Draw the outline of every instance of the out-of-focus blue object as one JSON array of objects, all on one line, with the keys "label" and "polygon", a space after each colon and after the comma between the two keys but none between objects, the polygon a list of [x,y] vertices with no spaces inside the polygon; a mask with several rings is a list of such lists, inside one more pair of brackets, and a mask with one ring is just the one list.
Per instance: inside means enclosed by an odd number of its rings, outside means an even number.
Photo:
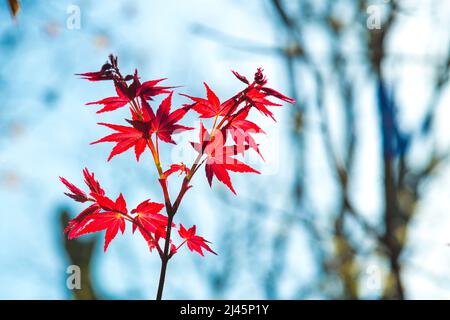
[{"label": "out-of-focus blue object", "polygon": [[387,86],[381,78],[377,84],[377,95],[378,107],[381,117],[381,121],[380,125],[381,131],[383,149],[385,157],[389,158],[393,158],[397,156],[402,156],[407,152],[411,138],[410,134],[402,132],[397,115],[398,110],[396,106],[394,93],[388,90]]}]

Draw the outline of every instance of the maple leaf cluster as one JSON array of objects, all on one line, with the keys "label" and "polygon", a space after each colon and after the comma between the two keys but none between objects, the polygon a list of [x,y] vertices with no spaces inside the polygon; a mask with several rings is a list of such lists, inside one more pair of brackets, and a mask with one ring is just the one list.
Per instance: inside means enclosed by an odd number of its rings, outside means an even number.
[{"label": "maple leaf cluster", "polygon": [[[246,87],[227,100],[221,101],[210,87],[205,83],[206,97],[196,97],[185,94],[179,94],[189,99],[189,103],[184,104],[179,108],[173,108],[172,101],[175,86],[160,85],[166,78],[141,82],[137,69],[133,74],[123,76],[119,70],[117,58],[111,55],[99,71],[78,74],[83,78],[92,81],[113,81],[116,95],[86,104],[101,106],[97,113],[111,112],[126,107],[130,114],[123,125],[100,122],[99,124],[112,130],[110,134],[91,143],[94,144],[107,142],[115,143],[109,155],[108,160],[133,148],[137,162],[148,148],[154,161],[164,197],[164,204],[145,200],[129,211],[122,193],[114,200],[108,197],[93,174],[87,169],[83,170],[84,180],[88,191],[84,191],[60,176],[61,182],[69,189],[66,195],[74,200],[88,205],[80,214],[70,221],[65,231],[70,239],[94,232],[105,231],[105,251],[119,232],[124,233],[127,222],[131,223],[133,234],[137,229],[152,250],[156,248],[162,259],[168,260],[185,244],[190,251],[196,252],[203,256],[203,250],[216,254],[209,246],[207,240],[197,235],[195,225],[187,229],[181,224],[177,225],[173,222],[173,218],[187,190],[191,188],[190,181],[199,168],[204,164],[207,181],[211,186],[214,177],[225,185],[236,195],[229,172],[237,172],[260,173],[235,157],[252,149],[261,156],[259,147],[254,138],[254,134],[265,133],[258,125],[248,119],[251,110],[257,110],[262,114],[275,120],[270,108],[280,105],[269,98],[293,104],[294,100],[267,86],[267,79],[259,67],[252,82],[235,71],[231,71]],[[190,110],[198,113],[200,119],[199,140],[190,144],[198,154],[191,167],[181,163],[171,164],[165,169],[160,160],[159,143],[175,144],[172,135],[195,129],[179,123]],[[183,176],[183,181],[175,201],[171,202],[168,186],[168,178],[175,173]],[[177,229],[182,242],[177,247],[171,238],[171,229]],[[155,98],[160,95],[164,96],[157,109],[151,106]],[[211,119],[212,125],[209,131],[205,126],[204,119]]]},{"label": "maple leaf cluster", "polygon": [[[158,242],[160,238],[165,238],[165,233],[168,223],[168,217],[160,213],[165,204],[153,202],[148,199],[142,202],[129,212],[128,211],[126,202],[121,192],[115,201],[105,195],[105,192],[96,179],[95,181],[95,175],[86,168],[83,171],[85,183],[90,191],[85,192],[65,179],[60,177],[61,182],[66,186],[69,191],[66,195],[78,202],[91,204],[68,223],[69,224],[63,232],[68,233],[68,239],[76,238],[82,235],[105,230],[105,236],[104,251],[106,251],[111,241],[115,238],[119,231],[123,234],[125,230],[126,222],[132,223],[132,232],[138,229],[148,245],[151,252],[156,246],[162,255],[162,252]],[[207,244],[209,242],[199,236],[195,235],[195,225],[187,233],[184,227],[180,225],[180,235],[184,241],[182,244],[187,243],[189,249],[197,252],[203,255],[202,248],[214,253]],[[173,244],[171,252],[175,253],[177,248]],[[174,223],[171,227],[175,227]]]}]

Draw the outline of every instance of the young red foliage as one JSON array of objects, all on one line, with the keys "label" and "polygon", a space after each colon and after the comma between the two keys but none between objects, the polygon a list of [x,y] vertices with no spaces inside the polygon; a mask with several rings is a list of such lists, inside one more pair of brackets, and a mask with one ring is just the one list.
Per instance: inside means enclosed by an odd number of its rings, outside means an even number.
[{"label": "young red foliage", "polygon": [[104,251],[106,251],[110,243],[116,236],[119,230],[124,234],[125,228],[125,220],[120,213],[110,212],[106,212],[102,213],[96,213],[92,214],[87,218],[81,229],[77,232],[75,238],[85,234],[106,230],[105,236]]},{"label": "young red foliage", "polygon": [[184,173],[186,175],[190,174],[190,169],[183,163],[179,164],[172,164],[169,169],[164,172],[164,174],[166,178],[170,176],[172,174],[178,172],[180,172],[180,175]]},{"label": "young red foliage", "polygon": [[81,78],[88,80],[93,82],[98,81],[113,80],[118,67],[117,62],[117,57],[113,56],[114,55],[109,55],[109,61],[105,63],[104,63],[99,71],[75,74],[81,76]]},{"label": "young red foliage", "polygon": [[100,195],[104,195],[105,193],[105,191],[101,188],[100,183],[96,180],[95,179],[95,175],[94,173],[90,173],[88,169],[86,167],[83,171],[84,179],[85,183],[89,188],[91,193],[99,194]]},{"label": "young red foliage", "polygon": [[[216,254],[209,246],[207,240],[197,235],[195,225],[187,230],[179,223],[178,234],[184,240],[178,247],[172,242],[171,229],[177,227],[173,220],[183,198],[191,186],[191,178],[204,163],[207,180],[211,186],[214,176],[236,194],[228,172],[259,172],[236,158],[251,149],[262,156],[253,134],[265,133],[256,123],[248,119],[251,110],[256,109],[265,116],[275,118],[270,108],[281,104],[269,100],[270,97],[292,104],[294,100],[267,86],[268,81],[261,68],[257,69],[252,82],[237,72],[231,71],[237,79],[245,84],[245,88],[223,102],[205,82],[206,98],[180,94],[194,101],[172,111],[173,86],[161,86],[160,84],[165,78],[141,82],[137,72],[123,76],[119,69],[117,58],[111,55],[99,71],[77,74],[90,81],[112,81],[117,95],[88,103],[86,105],[98,104],[103,106],[97,113],[113,111],[128,105],[131,112],[131,119],[125,119],[128,125],[98,123],[113,130],[114,132],[92,143],[109,142],[115,143],[107,161],[133,147],[137,162],[148,145],[157,171],[165,205],[145,199],[128,214],[126,202],[121,193],[115,201],[108,197],[93,174],[86,169],[83,170],[84,180],[89,190],[84,191],[62,177],[59,178],[69,191],[64,194],[76,201],[90,204],[70,221],[65,231],[70,239],[94,232],[105,231],[104,251],[120,231],[124,233],[127,220],[131,224],[133,234],[137,228],[146,241],[150,249],[157,249],[162,261],[161,273],[157,297],[161,298],[167,264],[174,254],[186,243],[189,250],[204,255],[203,250]],[[190,142],[199,155],[189,168],[183,163],[170,165],[169,169],[163,172],[159,151],[159,141],[175,144],[172,135],[194,129],[178,123],[191,109],[197,112],[200,118],[213,118],[213,125],[209,131],[200,123],[199,142]],[[177,172],[184,176],[179,192],[173,203],[170,198],[168,177]],[[161,102],[155,112],[148,102],[160,95],[167,95]],[[228,133],[232,139],[231,144],[227,144]],[[164,242],[163,248],[159,243],[162,238]]]},{"label": "young red foliage", "polygon": [[162,94],[166,94],[171,92],[168,90],[176,87],[172,86],[157,86],[158,83],[167,79],[168,78],[165,78],[161,79],[147,81],[145,82],[140,85],[137,91],[137,95],[141,97],[142,99],[147,100],[153,100],[153,97]]},{"label": "young red foliage", "polygon": [[214,131],[215,135],[211,136],[204,127],[202,122],[201,124],[200,133],[200,143],[191,143],[196,151],[207,156],[205,167],[206,176],[211,187],[214,176],[223,183],[235,194],[237,194],[233,187],[231,181],[228,171],[239,172],[248,172],[259,173],[258,171],[233,157],[239,153],[244,151],[249,147],[240,145],[225,146],[225,139],[221,131]]},{"label": "young red foliage", "polygon": [[97,113],[102,113],[106,112],[113,111],[124,106],[128,104],[130,100],[127,95],[124,94],[122,90],[121,91],[117,85],[115,85],[116,91],[118,95],[119,96],[105,98],[97,101],[91,102],[86,103],[86,105],[95,105],[100,104],[104,106],[104,107],[96,112]]},{"label": "young red foliage", "polygon": [[185,94],[180,94],[187,97],[194,101],[192,108],[194,110],[200,114],[200,118],[210,118],[218,116],[226,116],[230,109],[230,105],[227,100],[227,102],[221,104],[219,99],[217,96],[210,88],[205,82],[204,84],[206,91],[207,95],[207,99],[195,97],[190,96]]},{"label": "young red foliage", "polygon": [[150,202],[150,199],[148,199],[139,204],[136,208],[130,212],[135,215],[134,219],[137,223],[133,224],[133,234],[137,228],[138,229],[146,241],[151,251],[155,246],[159,238],[165,238],[165,234],[164,232],[167,226],[168,222],[168,217],[158,213],[164,208],[164,205],[159,203],[154,202]]},{"label": "young red foliage", "polygon": [[123,214],[127,214],[126,204],[122,194],[121,193],[115,202],[108,198],[97,194],[93,194],[97,201],[98,206],[105,211],[100,213],[98,211],[88,215],[82,220],[74,233],[73,237],[75,238],[85,234],[99,231],[106,230],[105,237],[104,251],[106,251],[110,243],[115,237],[120,229],[123,234],[125,230],[125,220]]},{"label": "young red foliage", "polygon": [[224,131],[230,133],[234,141],[238,145],[247,145],[254,150],[262,157],[261,153],[260,153],[258,144],[255,141],[251,134],[256,133],[265,133],[260,127],[253,122],[246,120],[250,110],[247,106],[246,108],[241,109],[241,111],[232,117],[230,119],[227,124],[224,128]]},{"label": "young red foliage", "polygon": [[195,225],[190,228],[187,231],[181,223],[178,232],[180,237],[183,238],[188,247],[190,251],[194,251],[199,253],[202,256],[204,256],[202,248],[203,249],[204,249],[216,255],[217,255],[208,245],[209,241],[205,240],[203,237],[196,235],[196,227]]},{"label": "young red foliage", "polygon": [[[139,161],[141,155],[144,151],[153,133],[161,140],[165,142],[175,144],[172,138],[172,134],[180,133],[187,130],[192,130],[193,128],[177,124],[177,122],[183,118],[189,108],[185,107],[176,110],[170,113],[172,92],[167,98],[163,100],[158,109],[155,116],[151,108],[147,108],[143,115],[143,120],[127,120],[132,126],[126,126],[103,123],[99,123],[99,125],[105,126],[116,131],[116,132],[91,143],[95,144],[103,142],[116,142],[108,158],[108,162],[115,156],[124,152],[134,146],[136,159]],[[133,118],[137,119],[137,114]]]},{"label": "young red foliage", "polygon": [[67,233],[69,239],[73,239],[77,237],[78,237],[78,233],[82,226],[83,220],[91,216],[100,212],[101,210],[100,206],[96,203],[94,203],[77,215],[74,219],[70,220],[68,225],[64,231],[64,233]]},{"label": "young red foliage", "polygon": [[70,193],[66,192],[64,194],[76,201],[84,203],[84,202],[88,201],[88,198],[86,194],[80,189],[71,183],[66,180],[65,178],[61,177],[59,177],[61,182],[69,189]]},{"label": "young red foliage", "polygon": [[99,125],[105,126],[116,131],[116,132],[93,142],[90,144],[95,144],[103,142],[116,142],[116,144],[113,148],[108,158],[109,162],[113,157],[126,151],[132,147],[134,147],[135,152],[136,160],[139,161],[141,155],[145,150],[149,136],[148,137],[149,132],[148,127],[144,128],[145,124],[144,122],[142,128],[136,129],[136,125],[132,127],[128,126],[117,125],[105,123],[99,123]]},{"label": "young red foliage", "polygon": [[254,107],[260,111],[263,115],[268,116],[275,120],[272,112],[267,108],[274,106],[281,106],[281,104],[275,103],[267,99],[267,97],[271,96],[291,104],[295,102],[295,100],[286,96],[275,90],[271,88],[265,86],[267,83],[267,79],[263,73],[263,69],[259,67],[254,77],[254,82],[250,84],[246,78],[234,71],[232,71],[235,76],[241,81],[247,84],[247,88],[243,91],[244,95],[244,101],[248,103],[250,106]]},{"label": "young red foliage", "polygon": [[232,72],[236,77],[237,78],[242,82],[248,85],[250,85],[250,83],[248,79],[244,76],[243,76],[236,71],[232,70],[231,70]]},{"label": "young red foliage", "polygon": [[[91,192],[88,197],[84,191],[70,183],[64,178],[60,178],[69,190],[84,195],[83,202],[89,201],[93,203],[79,214],[79,215],[70,221],[68,226],[64,232],[68,234],[69,239],[76,238],[84,234],[106,230],[104,251],[115,237],[119,230],[123,233],[125,229],[125,219],[133,221],[133,232],[138,226],[140,231],[149,244],[152,243],[152,248],[156,245],[154,240],[164,236],[164,230],[167,225],[167,217],[158,214],[165,205],[147,200],[138,205],[131,213],[136,215],[134,219],[129,216],[125,199],[122,194],[114,201],[105,195],[104,191],[96,180],[94,173],[90,173],[86,167],[83,171],[85,182]],[[67,196],[74,198],[72,193]]]},{"label": "young red foliage", "polygon": [[161,140],[165,142],[175,144],[172,138],[172,134],[180,133],[187,130],[191,130],[194,128],[176,124],[183,118],[190,108],[189,106],[182,107],[170,113],[171,109],[172,91],[160,104],[155,115],[151,108],[147,108],[146,117],[150,118],[146,121],[136,121],[138,120],[129,121],[133,126],[142,128],[142,130],[147,130],[147,126],[141,125],[147,122],[149,126],[147,134],[154,134]]}]

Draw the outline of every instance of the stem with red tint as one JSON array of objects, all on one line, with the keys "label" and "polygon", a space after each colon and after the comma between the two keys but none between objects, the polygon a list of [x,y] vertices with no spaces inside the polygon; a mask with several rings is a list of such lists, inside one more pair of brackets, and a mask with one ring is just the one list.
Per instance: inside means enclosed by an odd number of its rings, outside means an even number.
[{"label": "stem with red tint", "polygon": [[156,300],[161,300],[163,292],[168,261],[169,261],[169,257],[170,239],[171,235],[172,225],[174,214],[168,212],[168,223],[166,232],[166,236],[163,255],[161,257],[161,262],[162,262],[161,266],[160,275]]},{"label": "stem with red tint", "polygon": [[[204,161],[200,162],[203,155],[201,152],[199,154],[192,165],[189,173],[184,178],[178,195],[174,203],[171,203],[168,191],[167,180],[163,172],[159,158],[158,149],[153,143],[151,139],[148,140],[148,145],[152,153],[160,178],[159,180],[163,191],[166,204],[166,210],[168,217],[168,223],[166,231],[164,251],[161,257],[162,264],[161,265],[160,275],[156,299],[161,301],[164,288],[168,262],[171,258],[170,249],[170,243],[173,219],[185,194],[190,188],[189,183],[192,178]],[[218,117],[215,118],[212,130],[212,138],[218,129],[219,131],[225,121],[229,118],[229,115],[225,115],[218,125],[217,124]],[[235,99],[233,107],[240,104],[243,100],[242,97],[237,97],[248,89],[247,89],[237,94],[231,99]]]},{"label": "stem with red tint", "polygon": [[[168,223],[167,227],[163,254],[161,258],[162,263],[161,266],[159,282],[157,293],[156,300],[161,300],[163,292],[167,267],[168,262],[170,258],[170,244],[171,234],[173,219],[185,194],[189,188],[189,182],[198,167],[198,164],[202,156],[200,153],[194,162],[191,168],[190,174],[185,177],[182,184],[180,191],[173,205],[171,203],[169,198],[165,196],[168,200],[168,206],[166,203],[166,209],[168,216]],[[164,194],[167,190],[167,181],[164,177],[164,181],[160,180],[160,181]]]}]

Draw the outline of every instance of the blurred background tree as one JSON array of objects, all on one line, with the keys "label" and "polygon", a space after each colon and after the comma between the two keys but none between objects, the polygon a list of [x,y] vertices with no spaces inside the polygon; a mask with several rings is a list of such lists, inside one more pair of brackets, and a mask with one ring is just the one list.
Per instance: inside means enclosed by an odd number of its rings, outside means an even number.
[{"label": "blurred background tree", "polygon": [[[403,17],[415,10],[408,2],[394,0],[381,2],[340,0],[320,1],[299,0],[295,1],[271,0],[267,15],[279,36],[279,43],[275,48],[261,44],[247,45],[250,41],[204,25],[198,25],[195,30],[201,35],[234,48],[254,53],[275,55],[284,62],[286,81],[290,86],[290,96],[297,100],[298,108],[291,108],[291,150],[295,174],[290,195],[294,200],[293,208],[275,212],[266,201],[255,202],[249,211],[275,215],[280,220],[275,232],[267,239],[268,233],[239,233],[252,237],[247,243],[257,243],[253,237],[263,236],[273,256],[264,263],[260,285],[265,293],[264,298],[275,299],[283,297],[279,292],[289,256],[286,246],[291,240],[293,224],[299,223],[309,235],[311,255],[315,257],[316,276],[310,284],[299,283],[296,298],[322,297],[340,299],[356,299],[368,296],[361,289],[372,271],[364,262],[371,256],[387,267],[382,272],[382,288],[377,296],[384,299],[403,299],[407,297],[403,280],[404,265],[409,263],[404,253],[408,240],[408,230],[424,192],[423,185],[433,182],[434,171],[447,160],[448,150],[438,147],[433,129],[436,110],[448,85],[450,50],[441,56],[418,56],[414,53],[393,51],[388,40],[394,38]],[[355,165],[359,145],[366,143],[358,124],[358,115],[364,108],[360,93],[362,78],[373,87],[372,98],[378,113],[371,120],[377,127],[380,146],[374,145],[380,159],[381,207],[376,219],[366,216],[355,207],[353,200],[359,191],[352,186],[358,171]],[[399,105],[394,83],[399,76],[395,66],[402,64],[407,68],[415,64],[423,64],[433,72],[432,93],[421,118],[416,121],[416,127],[406,130],[402,129],[400,116],[403,106]],[[334,184],[332,193],[321,193],[319,199],[332,198],[335,205],[322,217],[313,209],[317,206],[308,196],[311,179],[307,164],[311,148],[319,148],[315,143],[320,143],[327,166],[328,177]],[[221,268],[212,274],[212,287],[217,291],[224,290],[223,282],[230,276]],[[426,150],[423,161],[417,162],[414,147]],[[248,230],[258,221],[259,217],[248,220]],[[224,264],[231,270],[234,259],[229,257]],[[320,129],[320,141],[315,137],[317,125]],[[448,39],[442,39],[445,47],[450,48]],[[225,236],[227,242],[237,237]],[[311,41],[321,42],[319,46],[313,45]],[[437,1],[429,6],[439,6]],[[260,199],[270,199],[269,194]],[[259,254],[256,248],[251,254]],[[447,23],[437,28],[446,28]]]},{"label": "blurred background tree", "polygon": [[62,209],[60,212],[61,225],[60,234],[63,240],[64,250],[66,251],[69,262],[68,265],[74,265],[80,267],[80,287],[71,289],[72,299],[83,300],[97,300],[98,296],[95,291],[92,279],[91,269],[92,271],[92,260],[95,246],[99,244],[98,237],[93,237],[87,240],[73,239],[70,241],[64,233],[65,230],[71,217],[68,211]]}]

